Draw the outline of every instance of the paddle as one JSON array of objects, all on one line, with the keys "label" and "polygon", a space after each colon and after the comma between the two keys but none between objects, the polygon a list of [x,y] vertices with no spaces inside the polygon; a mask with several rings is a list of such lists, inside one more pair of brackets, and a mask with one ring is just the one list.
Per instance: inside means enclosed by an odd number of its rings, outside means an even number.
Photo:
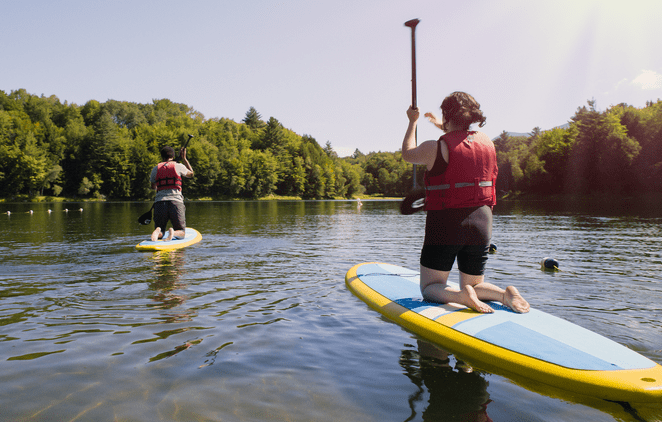
[{"label": "paddle", "polygon": [[190,134],[189,133],[188,138],[183,147],[185,149],[190,141],[190,140],[195,136]]},{"label": "paddle", "polygon": [[406,215],[410,215],[415,213],[424,209],[425,199],[425,189],[421,188],[418,188],[409,193],[402,201],[400,205],[400,210],[401,214]]},{"label": "paddle", "polygon": [[142,225],[148,225],[152,220],[152,211],[154,207],[153,203],[152,206],[149,211],[145,213],[138,218],[138,222]]},{"label": "paddle", "polygon": [[[190,141],[190,140],[195,136],[190,134],[189,133],[188,138],[185,143],[183,147],[181,148],[183,149],[187,148],[188,145]],[[179,156],[179,151],[178,154]]]},{"label": "paddle", "polygon": [[[413,19],[408,21],[403,24],[411,29],[411,51],[412,73],[412,80],[411,78],[412,86],[412,107],[416,109],[417,105],[416,64],[415,32],[416,27],[420,21],[419,19]],[[417,167],[415,163],[413,166],[413,188],[416,189],[417,187],[417,177],[416,179]],[[416,141],[417,136],[417,132],[415,132],[414,135]]]},{"label": "paddle", "polygon": [[[413,181],[414,189],[402,200],[400,207],[401,214],[406,215],[410,215],[422,210],[425,202],[425,190],[418,187],[416,173],[416,166],[414,163],[413,170]],[[419,19],[413,19],[406,22],[403,24],[411,29],[411,41],[412,63],[412,107],[417,107],[416,70],[415,28],[419,22]]]}]

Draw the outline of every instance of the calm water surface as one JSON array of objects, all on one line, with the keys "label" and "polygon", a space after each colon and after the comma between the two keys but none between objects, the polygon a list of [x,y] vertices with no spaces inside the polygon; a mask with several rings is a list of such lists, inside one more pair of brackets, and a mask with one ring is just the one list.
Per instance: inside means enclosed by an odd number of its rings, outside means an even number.
[{"label": "calm water surface", "polygon": [[[365,201],[361,210],[351,201],[260,201],[256,202],[188,202],[187,223],[204,234],[202,242],[183,250],[161,253],[136,252],[134,245],[147,238],[152,228],[138,225],[136,218],[150,207],[143,203],[0,204],[0,229],[0,420],[7,421],[435,421],[458,420],[528,421],[662,421],[662,403],[645,405],[608,402],[553,389],[488,368],[474,367],[469,358],[461,360],[379,316],[345,288],[344,275],[352,265],[367,261],[382,261],[417,269],[425,215],[401,216],[394,201]],[[499,251],[488,260],[488,277],[498,285],[514,284],[535,307],[594,330],[662,364],[662,204],[622,203],[573,207],[566,204],[501,202],[495,211],[493,242]],[[541,271],[540,260],[546,256],[559,260],[562,272]]]}]

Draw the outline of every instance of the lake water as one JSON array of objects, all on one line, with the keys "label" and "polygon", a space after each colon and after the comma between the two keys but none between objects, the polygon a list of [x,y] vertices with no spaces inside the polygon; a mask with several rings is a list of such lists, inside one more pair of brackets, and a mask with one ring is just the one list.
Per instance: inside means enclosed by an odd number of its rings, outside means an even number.
[{"label": "lake water", "polygon": [[[0,203],[0,228],[0,421],[428,421],[465,420],[528,421],[662,421],[662,404],[631,404],[607,402],[504,376],[462,361],[378,315],[346,289],[343,276],[354,264],[378,260],[417,269],[425,215],[400,216],[396,201],[366,201],[360,210],[353,201],[257,201],[253,202],[187,202],[187,224],[203,233],[203,241],[183,250],[160,253],[137,252],[134,245],[147,238],[152,227],[138,225],[137,219],[151,203],[70,203],[60,204]],[[662,363],[662,203],[614,201],[580,206],[549,202],[500,202],[495,210],[493,241],[499,251],[489,258],[487,277],[497,285],[515,284],[532,306],[584,326]],[[539,261],[546,256],[559,260],[561,272],[542,272]]]}]

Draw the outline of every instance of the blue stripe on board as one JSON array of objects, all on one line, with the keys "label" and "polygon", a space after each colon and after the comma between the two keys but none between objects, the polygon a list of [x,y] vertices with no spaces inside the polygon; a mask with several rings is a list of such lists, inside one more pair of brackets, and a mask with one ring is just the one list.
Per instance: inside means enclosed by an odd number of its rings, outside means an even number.
[{"label": "blue stripe on board", "polygon": [[[517,314],[510,310],[502,311],[501,306],[491,303],[496,313],[483,315],[457,323],[452,327],[464,333],[525,355],[536,357],[544,356],[552,362],[564,366],[569,365],[563,356],[555,356],[554,350],[563,349],[565,353],[574,352],[594,357],[594,362],[607,362],[607,368],[635,369],[653,367],[655,363],[632,350],[601,335],[568,321],[534,309],[525,314]],[[569,366],[578,369],[593,369],[597,366],[604,368],[603,364],[589,364],[588,367]],[[593,360],[580,357],[576,362],[577,366]],[[492,331],[500,333],[491,335]],[[504,331],[502,327],[510,327]]]},{"label": "blue stripe on board", "polygon": [[529,356],[565,367],[586,370],[616,370],[622,368],[614,364],[610,363],[570,346],[512,322],[507,321],[477,333],[476,337],[487,342],[498,345],[507,345],[507,348]]},{"label": "blue stripe on board", "polygon": [[394,302],[408,309],[417,313],[420,313],[427,309],[434,307],[438,307],[439,305],[438,303],[428,302],[422,299],[422,296],[417,298],[407,298],[395,300]]}]

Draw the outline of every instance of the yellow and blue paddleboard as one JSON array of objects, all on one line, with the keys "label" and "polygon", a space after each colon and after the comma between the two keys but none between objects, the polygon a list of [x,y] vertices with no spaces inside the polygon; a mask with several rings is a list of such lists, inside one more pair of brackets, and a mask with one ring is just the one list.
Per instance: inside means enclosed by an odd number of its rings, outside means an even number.
[{"label": "yellow and blue paddleboard", "polygon": [[419,273],[399,266],[381,263],[363,263],[352,267],[346,274],[346,284],[350,291],[374,309],[403,327],[454,352],[535,381],[573,392],[608,400],[630,402],[662,402],[662,366],[630,349],[596,333],[565,320],[532,308],[528,313],[518,314],[496,302],[487,302],[496,312],[489,314],[482,314],[458,304],[440,304],[423,301],[420,292]]},{"label": "yellow and blue paddleboard", "polygon": [[202,236],[196,229],[186,227],[185,232],[185,238],[175,238],[167,241],[161,240],[154,241],[148,240],[142,242],[135,246],[137,250],[144,251],[164,251],[177,249],[186,247],[196,243],[202,239]]}]

